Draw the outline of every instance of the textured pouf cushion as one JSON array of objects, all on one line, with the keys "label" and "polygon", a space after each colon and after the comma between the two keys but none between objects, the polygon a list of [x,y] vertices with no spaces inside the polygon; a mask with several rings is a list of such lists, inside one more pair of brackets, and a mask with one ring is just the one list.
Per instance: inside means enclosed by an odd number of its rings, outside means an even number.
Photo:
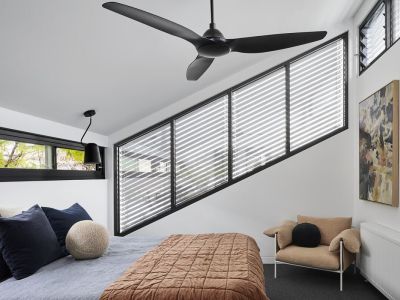
[{"label": "textured pouf cushion", "polygon": [[97,258],[103,255],[107,249],[109,241],[109,236],[107,231],[105,227],[101,225],[90,220],[86,220],[75,223],[70,229],[66,237],[66,247],[68,251],[74,258],[78,260],[91,259]]}]

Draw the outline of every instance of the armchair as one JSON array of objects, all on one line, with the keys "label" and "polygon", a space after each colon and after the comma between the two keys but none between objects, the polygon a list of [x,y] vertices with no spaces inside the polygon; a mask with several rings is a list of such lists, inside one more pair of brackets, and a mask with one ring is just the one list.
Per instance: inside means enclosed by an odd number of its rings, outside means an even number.
[{"label": "armchair", "polygon": [[[275,239],[275,252],[274,277],[277,278],[277,263],[286,264],[338,273],[340,274],[340,290],[343,291],[343,272],[355,261],[356,255],[360,250],[361,244],[359,230],[351,228],[352,218],[317,218],[298,215],[297,222],[290,221],[286,221],[279,226],[265,230],[264,234]],[[314,248],[300,247],[292,244],[292,232],[297,223],[309,223],[316,225],[320,231],[321,235],[321,241],[320,245]]]}]

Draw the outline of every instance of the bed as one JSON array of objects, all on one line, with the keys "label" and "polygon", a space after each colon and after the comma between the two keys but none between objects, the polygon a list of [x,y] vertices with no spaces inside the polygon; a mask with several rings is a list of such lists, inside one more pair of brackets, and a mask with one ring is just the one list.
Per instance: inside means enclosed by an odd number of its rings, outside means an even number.
[{"label": "bed", "polygon": [[99,299],[105,300],[134,299],[183,299],[188,300],[207,299],[266,300],[263,270],[258,248],[256,242],[252,238],[242,234],[233,233],[229,234],[174,235],[167,238],[159,237],[112,237],[108,252],[99,259],[83,261],[76,261],[70,256],[62,258],[44,267],[33,275],[21,280],[8,279],[0,284],[0,292],[1,298],[12,300],[35,299],[80,299],[84,300]]},{"label": "bed", "polygon": [[16,280],[11,278],[0,283],[0,299],[17,300],[90,300],[99,299],[106,288],[112,283],[135,261],[141,257],[148,251],[157,246],[166,237],[112,237],[108,251],[103,257],[94,260],[76,261],[70,256],[64,257],[42,268],[33,275],[21,280]]}]

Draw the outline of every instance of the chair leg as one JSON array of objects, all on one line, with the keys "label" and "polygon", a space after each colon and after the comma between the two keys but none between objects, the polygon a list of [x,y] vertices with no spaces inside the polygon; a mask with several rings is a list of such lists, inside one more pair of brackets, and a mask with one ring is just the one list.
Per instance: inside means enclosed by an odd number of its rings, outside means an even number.
[{"label": "chair leg", "polygon": [[275,246],[274,244],[275,248],[274,263],[274,277],[276,280],[277,276],[277,264],[276,260],[277,246],[277,234],[275,234],[275,238],[274,240]]},{"label": "chair leg", "polygon": [[340,291],[343,291],[343,242],[341,239],[340,244]]},{"label": "chair leg", "polygon": [[343,272],[340,272],[340,291],[343,291]]}]

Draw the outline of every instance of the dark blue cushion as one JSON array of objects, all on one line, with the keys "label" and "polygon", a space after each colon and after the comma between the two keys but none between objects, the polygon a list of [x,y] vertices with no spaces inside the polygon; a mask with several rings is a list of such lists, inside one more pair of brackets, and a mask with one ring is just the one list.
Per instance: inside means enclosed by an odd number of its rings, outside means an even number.
[{"label": "dark blue cushion", "polygon": [[57,238],[49,222],[41,208],[37,204],[27,211],[13,217],[7,218],[0,218],[0,249],[6,263],[10,269],[13,276],[17,279],[21,279],[30,276],[43,266],[61,257],[62,251],[57,241]]},{"label": "dark blue cushion", "polygon": [[11,273],[5,261],[4,260],[2,255],[0,251],[0,282],[10,277],[11,277]]},{"label": "dark blue cushion", "polygon": [[[11,273],[6,263],[5,262],[1,253],[1,250],[0,253],[0,282],[10,277],[11,277]],[[1,218],[1,214],[0,216]]]},{"label": "dark blue cushion", "polygon": [[85,220],[92,220],[92,219],[82,206],[76,203],[69,208],[62,210],[58,210],[53,208],[47,207],[42,207],[42,208],[48,219],[57,237],[59,244],[62,248],[64,252],[64,255],[69,255],[65,247],[65,242],[66,236],[70,228],[77,222]]}]

